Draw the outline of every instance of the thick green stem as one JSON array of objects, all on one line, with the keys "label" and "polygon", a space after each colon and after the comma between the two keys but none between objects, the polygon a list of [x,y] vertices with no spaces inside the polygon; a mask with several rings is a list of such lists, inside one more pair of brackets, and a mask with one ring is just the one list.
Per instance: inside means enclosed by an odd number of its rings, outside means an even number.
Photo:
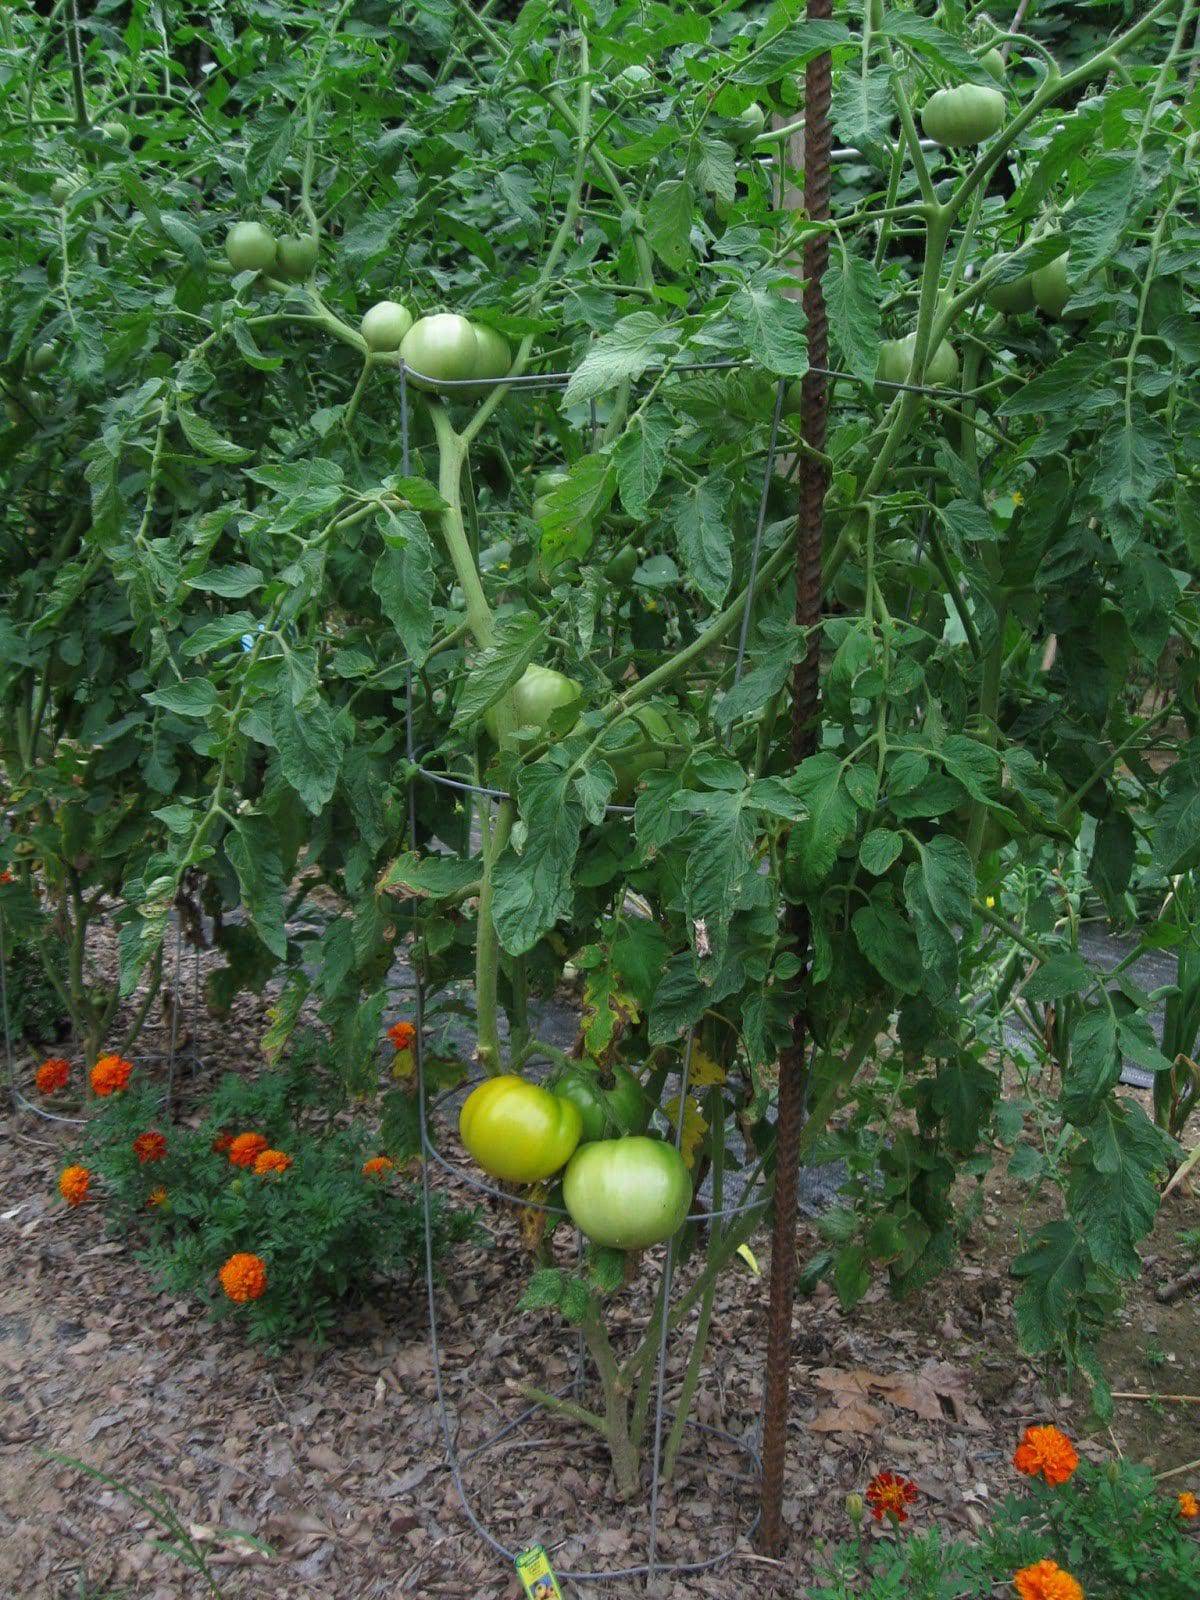
[{"label": "thick green stem", "polygon": [[495,865],[507,845],[516,815],[515,803],[509,798],[500,803],[490,833],[485,832],[483,849],[484,861],[478,904],[476,939],[476,967],[477,1059],[487,1073],[494,1075],[500,1072],[502,1063],[498,1025],[497,983],[499,960],[499,943],[492,913]]},{"label": "thick green stem", "polygon": [[476,641],[481,648],[488,648],[494,642],[494,620],[484,593],[478,571],[472,558],[464,524],[461,485],[462,471],[466,456],[466,445],[453,428],[443,404],[431,399],[429,406],[439,449],[439,492],[445,504],[440,517],[443,537],[465,599],[467,618]]},{"label": "thick green stem", "polygon": [[628,1390],[623,1382],[610,1339],[602,1321],[597,1300],[593,1294],[582,1324],[584,1339],[596,1365],[605,1401],[604,1430],[609,1447],[617,1492],[624,1501],[636,1497],[639,1485],[639,1453],[630,1427]]}]

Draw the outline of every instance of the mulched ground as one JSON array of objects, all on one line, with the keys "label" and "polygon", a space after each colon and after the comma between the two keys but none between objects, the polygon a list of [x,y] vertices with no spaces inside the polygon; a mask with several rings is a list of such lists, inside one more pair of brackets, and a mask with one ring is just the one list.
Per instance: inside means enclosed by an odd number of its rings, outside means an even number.
[{"label": "mulched ground", "polygon": [[[384,1300],[348,1315],[334,1343],[274,1358],[244,1344],[230,1322],[214,1329],[195,1306],[154,1292],[128,1244],[108,1238],[96,1204],[67,1213],[52,1188],[71,1131],[22,1114],[0,1116],[0,1595],[13,1600],[97,1600],[111,1591],[144,1600],[174,1600],[211,1591],[155,1546],[151,1520],[119,1493],[45,1457],[48,1450],[71,1455],[143,1492],[161,1491],[207,1553],[226,1600],[269,1593],[277,1600],[369,1600],[406,1595],[515,1600],[520,1586],[467,1523],[445,1464],[422,1285],[395,1285]],[[1050,1419],[1079,1435],[1085,1407],[1044,1382],[1013,1350],[1008,1260],[1017,1207],[1013,1192],[994,1184],[977,1237],[956,1268],[913,1304],[896,1305],[879,1289],[848,1317],[824,1289],[796,1307],[787,1520],[796,1533],[782,1565],[764,1562],[744,1539],[724,1571],[662,1581],[660,1596],[795,1595],[822,1541],[844,1533],[843,1497],[885,1466],[920,1482],[916,1522],[969,1530],[1012,1484],[1011,1449],[1025,1423]],[[526,1272],[511,1216],[486,1215],[493,1244],[458,1252],[437,1295],[448,1403],[463,1449],[520,1411],[522,1382],[556,1388],[571,1376],[575,1337],[549,1314],[515,1310]],[[466,1468],[475,1507],[506,1544],[545,1541],[558,1567],[618,1567],[644,1560],[645,1505],[627,1509],[611,1496],[604,1459],[574,1427],[542,1416]],[[660,1557],[700,1562],[735,1537],[754,1509],[744,1458],[730,1443],[702,1434],[685,1450],[675,1487],[663,1497]],[[753,1442],[758,1422],[766,1281],[739,1264],[725,1276],[696,1420]],[[1195,1389],[1196,1303],[1156,1308],[1147,1294],[1133,1304],[1113,1346],[1119,1388]],[[1118,1445],[1163,1471],[1200,1455],[1200,1406],[1122,1405],[1113,1434],[1083,1441],[1097,1457]],[[202,1019],[199,1045],[210,1070],[257,1070],[261,1005],[240,1003],[232,1020]],[[1163,1221],[1149,1286],[1179,1268],[1178,1229],[1196,1224],[1194,1202],[1184,1196]],[[623,1293],[618,1315],[632,1326],[647,1313],[657,1263],[648,1260],[643,1283]],[[267,1557],[229,1533],[232,1528],[271,1547]],[[1152,1318],[1153,1370],[1145,1362],[1146,1318]],[[803,1259],[817,1244],[808,1230],[797,1241]]]}]

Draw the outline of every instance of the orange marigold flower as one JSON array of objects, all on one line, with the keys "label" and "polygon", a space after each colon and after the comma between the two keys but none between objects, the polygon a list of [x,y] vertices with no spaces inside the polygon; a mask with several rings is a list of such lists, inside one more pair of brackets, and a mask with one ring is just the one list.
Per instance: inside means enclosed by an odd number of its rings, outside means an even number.
[{"label": "orange marigold flower", "polygon": [[919,1491],[915,1483],[888,1470],[874,1475],[867,1488],[865,1498],[875,1520],[881,1522],[886,1515],[899,1523],[907,1520],[907,1507],[917,1499]]},{"label": "orange marigold flower", "polygon": [[219,1279],[226,1296],[232,1301],[242,1303],[260,1298],[267,1288],[267,1278],[265,1264],[257,1255],[239,1252],[230,1257],[220,1270]]},{"label": "orange marigold flower", "polygon": [[0,886],[10,884],[15,881],[13,874],[10,869],[0,870]]},{"label": "orange marigold flower", "polygon": [[268,1148],[268,1140],[261,1134],[254,1132],[243,1132],[232,1139],[228,1147],[229,1161],[237,1167],[252,1168],[259,1155]]},{"label": "orange marigold flower", "polygon": [[71,1165],[64,1169],[59,1178],[58,1183],[60,1194],[69,1206],[75,1207],[81,1204],[86,1197],[89,1188],[91,1175],[88,1169],[80,1165]]},{"label": "orange marigold flower", "polygon": [[167,1150],[167,1142],[165,1136],[157,1130],[149,1130],[135,1137],[132,1147],[140,1163],[144,1164],[158,1161],[165,1158]]},{"label": "orange marigold flower", "polygon": [[292,1165],[292,1157],[279,1150],[268,1148],[259,1153],[254,1162],[253,1170],[258,1175],[266,1175],[272,1173],[283,1173]]},{"label": "orange marigold flower", "polygon": [[35,1079],[36,1086],[39,1092],[45,1095],[51,1095],[65,1088],[69,1080],[70,1070],[69,1062],[62,1058],[48,1058],[38,1067]]},{"label": "orange marigold flower", "polygon": [[1077,1580],[1059,1567],[1054,1561],[1046,1559],[1019,1571],[1014,1578],[1014,1586],[1021,1600],[1085,1600],[1083,1588]]},{"label": "orange marigold flower", "polygon": [[91,1071],[91,1086],[97,1096],[106,1097],[125,1089],[133,1069],[132,1063],[116,1054],[108,1054],[99,1058]]},{"label": "orange marigold flower", "polygon": [[152,1191],[148,1197],[146,1203],[148,1208],[155,1208],[161,1206],[167,1199],[167,1191],[165,1187],[159,1186]]},{"label": "orange marigold flower", "polygon": [[378,1178],[382,1181],[394,1167],[394,1162],[386,1156],[376,1156],[367,1160],[362,1167],[362,1174],[367,1177]]},{"label": "orange marigold flower", "polygon": [[233,1140],[233,1135],[227,1132],[223,1132],[215,1138],[212,1142],[211,1148],[214,1153],[221,1154],[227,1154],[232,1146]]},{"label": "orange marigold flower", "polygon": [[387,1036],[398,1052],[411,1048],[416,1038],[416,1030],[413,1024],[407,1021],[399,1021],[391,1026],[387,1031]]},{"label": "orange marigold flower", "polygon": [[1200,1501],[1192,1491],[1181,1491],[1178,1495],[1178,1502],[1179,1512],[1182,1517],[1189,1520],[1196,1519],[1200,1514]]},{"label": "orange marigold flower", "polygon": [[1078,1467],[1079,1457],[1070,1440],[1056,1427],[1047,1425],[1027,1427],[1013,1458],[1013,1464],[1018,1471],[1031,1477],[1042,1476],[1051,1486],[1060,1486],[1068,1481]]}]

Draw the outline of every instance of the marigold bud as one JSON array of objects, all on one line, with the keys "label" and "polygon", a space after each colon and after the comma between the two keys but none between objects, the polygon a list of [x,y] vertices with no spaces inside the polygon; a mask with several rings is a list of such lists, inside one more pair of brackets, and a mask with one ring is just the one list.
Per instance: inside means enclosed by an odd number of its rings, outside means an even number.
[{"label": "marigold bud", "polygon": [[863,1497],[857,1493],[851,1493],[846,1496],[845,1506],[847,1514],[852,1524],[857,1527],[862,1523],[865,1509]]}]

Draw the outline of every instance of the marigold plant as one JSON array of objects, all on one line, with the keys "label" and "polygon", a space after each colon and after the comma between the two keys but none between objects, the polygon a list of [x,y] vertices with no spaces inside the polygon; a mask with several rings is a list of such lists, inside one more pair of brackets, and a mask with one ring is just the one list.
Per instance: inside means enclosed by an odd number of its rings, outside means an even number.
[{"label": "marigold plant", "polygon": [[219,1280],[227,1298],[236,1303],[244,1303],[260,1299],[267,1287],[266,1267],[261,1258],[251,1253],[239,1252],[230,1257],[219,1271]]},{"label": "marigold plant", "polygon": [[233,1142],[234,1136],[227,1132],[222,1132],[211,1142],[211,1150],[217,1154],[228,1154]]},{"label": "marigold plant", "polygon": [[1046,1425],[1027,1428],[1013,1458],[1013,1464],[1018,1471],[1030,1477],[1041,1477],[1051,1486],[1060,1486],[1069,1480],[1079,1465],[1079,1456],[1072,1443],[1057,1427]]},{"label": "marigold plant", "polygon": [[1019,1571],[1014,1578],[1014,1586],[1021,1600],[1084,1600],[1084,1590],[1077,1580],[1051,1560],[1045,1559]]},{"label": "marigold plant", "polygon": [[875,1520],[882,1522],[885,1516],[900,1524],[907,1520],[907,1507],[917,1500],[919,1492],[916,1484],[900,1475],[887,1471],[874,1475],[867,1488],[865,1497]]},{"label": "marigold plant", "polygon": [[1200,1501],[1192,1491],[1181,1491],[1178,1495],[1178,1506],[1180,1515],[1187,1520],[1193,1520],[1200,1516]]},{"label": "marigold plant", "polygon": [[77,1208],[87,1196],[91,1175],[86,1167],[79,1165],[70,1165],[60,1174],[58,1185],[60,1193],[69,1206]]},{"label": "marigold plant", "polygon": [[133,1141],[132,1147],[140,1163],[144,1164],[156,1162],[165,1158],[167,1151],[167,1142],[165,1137],[159,1130],[149,1130],[138,1135]]},{"label": "marigold plant", "polygon": [[90,1079],[93,1092],[98,1096],[104,1098],[125,1090],[133,1070],[133,1064],[117,1054],[107,1054],[99,1058],[92,1069]]},{"label": "marigold plant", "polygon": [[385,1156],[376,1156],[367,1160],[362,1167],[362,1172],[364,1176],[383,1180],[394,1167],[393,1161]]},{"label": "marigold plant", "polygon": [[147,1198],[147,1208],[156,1208],[161,1206],[166,1202],[168,1195],[167,1188],[160,1186],[153,1190]]},{"label": "marigold plant", "polygon": [[36,1089],[43,1095],[50,1095],[58,1092],[67,1086],[70,1074],[69,1062],[65,1059],[52,1057],[45,1060],[38,1068],[35,1078]]},{"label": "marigold plant", "polygon": [[228,1148],[228,1158],[233,1165],[244,1168],[252,1168],[260,1155],[268,1148],[268,1140],[261,1134],[254,1132],[243,1132],[232,1139]]},{"label": "marigold plant", "polygon": [[407,1021],[398,1021],[387,1030],[387,1036],[397,1051],[403,1051],[411,1048],[415,1041],[416,1035],[416,1030],[413,1024]]},{"label": "marigold plant", "polygon": [[268,1148],[262,1151],[255,1159],[253,1169],[257,1175],[282,1174],[292,1165],[292,1157],[280,1150]]}]

